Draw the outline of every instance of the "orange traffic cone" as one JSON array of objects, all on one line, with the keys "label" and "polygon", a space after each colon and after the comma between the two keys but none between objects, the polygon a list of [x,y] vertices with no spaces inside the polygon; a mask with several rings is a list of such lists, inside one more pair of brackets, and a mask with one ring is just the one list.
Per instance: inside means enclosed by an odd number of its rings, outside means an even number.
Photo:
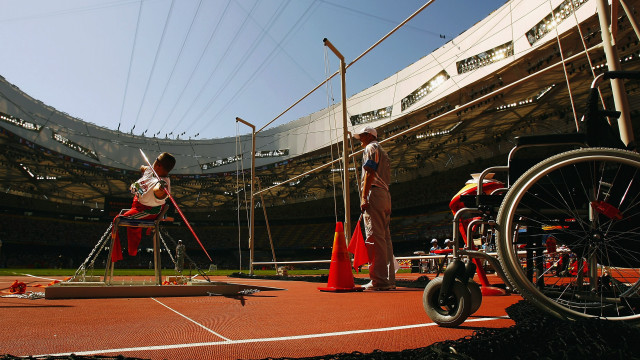
[{"label": "orange traffic cone", "polygon": [[347,251],[346,242],[344,235],[343,224],[342,222],[337,222],[336,227],[332,252],[332,257],[331,261],[327,287],[318,287],[320,291],[342,292],[361,291],[365,288],[358,286],[357,288],[354,284],[354,280],[352,272],[350,259]]}]

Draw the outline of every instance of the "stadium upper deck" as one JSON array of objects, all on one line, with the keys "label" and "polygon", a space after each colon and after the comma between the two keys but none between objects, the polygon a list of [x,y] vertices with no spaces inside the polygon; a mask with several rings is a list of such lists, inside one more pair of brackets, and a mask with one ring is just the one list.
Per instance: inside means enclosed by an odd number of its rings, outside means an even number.
[{"label": "stadium upper deck", "polygon": [[[367,124],[377,127],[393,161],[393,181],[398,184],[507,152],[514,136],[537,133],[575,131],[574,110],[566,87],[570,84],[576,113],[581,114],[587,88],[595,73],[606,70],[594,0],[510,1],[448,43],[390,77],[347,99],[349,131]],[[235,138],[200,140],[174,140],[136,136],[103,128],[72,117],[31,97],[0,77],[0,111],[2,178],[1,188],[5,193],[38,198],[61,203],[103,205],[105,197],[123,197],[140,164],[138,147],[151,154],[167,150],[178,157],[178,165],[174,172],[174,193],[178,201],[191,209],[235,206],[238,189],[235,173],[240,160]],[[336,158],[330,150],[342,128],[332,128],[342,117],[340,103],[283,125],[258,133],[256,150],[258,174],[263,187],[282,182]],[[329,196],[338,177],[326,169],[291,184],[271,190],[266,199],[271,205]],[[624,70],[638,69],[640,46],[625,13],[620,11],[616,42]],[[245,170],[249,165],[251,135],[241,136]],[[631,97],[632,118],[637,119],[638,103],[632,99],[638,88],[638,84],[629,84],[627,90]],[[631,6],[638,6],[639,1],[628,1]]]}]

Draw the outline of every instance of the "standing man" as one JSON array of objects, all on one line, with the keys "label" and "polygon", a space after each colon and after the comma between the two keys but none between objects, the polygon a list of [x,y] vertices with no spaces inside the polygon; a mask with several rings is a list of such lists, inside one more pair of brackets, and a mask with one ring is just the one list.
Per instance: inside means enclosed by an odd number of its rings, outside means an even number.
[{"label": "standing man", "polygon": [[178,240],[178,243],[176,249],[176,263],[175,270],[179,273],[181,274],[183,270],[185,254],[185,246],[182,242],[182,240]]},{"label": "standing man", "polygon": [[435,251],[441,249],[438,243],[438,240],[434,238],[431,241],[431,245],[432,245],[430,249],[430,254],[434,254]]},{"label": "standing man", "polygon": [[361,207],[365,226],[366,238],[365,242],[371,263],[369,269],[370,283],[364,286],[368,289],[379,290],[395,290],[395,264],[389,226],[391,210],[391,199],[389,190],[390,176],[390,164],[388,156],[377,141],[377,132],[373,127],[367,126],[354,134],[355,138],[360,140],[364,148],[361,193]]},{"label": "standing man", "polygon": [[[429,255],[436,255],[435,251],[441,249],[441,248],[438,243],[437,239],[433,238],[431,241],[432,246],[431,247],[429,253]],[[436,263],[436,259],[429,259],[429,270],[435,272],[438,268],[437,264],[441,263],[439,258],[437,262]]]}]

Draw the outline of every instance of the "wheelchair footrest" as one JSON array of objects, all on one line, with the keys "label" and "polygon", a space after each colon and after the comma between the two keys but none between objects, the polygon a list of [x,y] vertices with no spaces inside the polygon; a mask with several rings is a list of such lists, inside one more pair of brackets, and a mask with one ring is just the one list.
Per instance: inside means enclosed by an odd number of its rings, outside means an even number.
[{"label": "wheelchair footrest", "polygon": [[478,206],[499,206],[502,202],[503,198],[503,194],[497,195],[483,195],[485,194],[479,196],[475,195],[461,195],[460,199],[463,203],[465,207],[474,208]]}]

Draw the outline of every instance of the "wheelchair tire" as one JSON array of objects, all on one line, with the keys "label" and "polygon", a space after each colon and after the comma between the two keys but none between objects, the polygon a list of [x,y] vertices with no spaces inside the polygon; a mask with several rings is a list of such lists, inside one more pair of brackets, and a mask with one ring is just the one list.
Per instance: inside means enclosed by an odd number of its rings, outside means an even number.
[{"label": "wheelchair tire", "polygon": [[438,300],[442,286],[443,277],[439,277],[430,281],[425,288],[423,295],[423,306],[428,316],[437,324],[443,327],[455,327],[463,323],[471,313],[471,295],[468,288],[459,280],[455,280],[451,290],[452,294],[446,305],[439,305]]},{"label": "wheelchair tire", "polygon": [[[497,240],[499,259],[508,279],[523,297],[554,316],[566,319],[589,318],[593,317],[626,322],[635,325],[640,325],[640,255],[640,191],[640,155],[630,151],[607,148],[586,148],[560,153],[533,166],[516,181],[505,196],[497,216],[498,231]],[[546,249],[546,240],[550,235],[555,238],[557,247]]]}]

